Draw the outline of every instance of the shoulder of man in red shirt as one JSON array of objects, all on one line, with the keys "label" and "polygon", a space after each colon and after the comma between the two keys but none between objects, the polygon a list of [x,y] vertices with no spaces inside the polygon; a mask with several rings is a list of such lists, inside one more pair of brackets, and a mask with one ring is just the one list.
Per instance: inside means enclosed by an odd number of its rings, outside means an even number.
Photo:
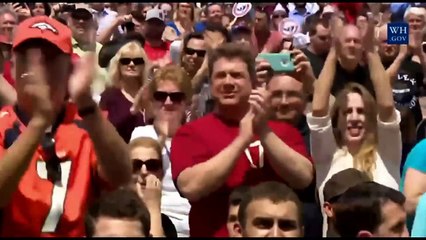
[{"label": "shoulder of man in red shirt", "polygon": [[170,48],[171,42],[169,41],[163,41],[163,43],[161,46],[157,47],[153,47],[149,42],[145,42],[144,49],[147,56],[150,61],[155,61],[163,58],[169,55],[169,59],[170,57]]}]

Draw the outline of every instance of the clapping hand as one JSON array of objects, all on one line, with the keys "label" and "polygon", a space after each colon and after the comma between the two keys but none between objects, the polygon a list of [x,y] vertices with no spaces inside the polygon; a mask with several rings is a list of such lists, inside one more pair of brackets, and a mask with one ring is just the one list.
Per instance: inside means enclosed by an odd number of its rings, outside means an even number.
[{"label": "clapping hand", "polygon": [[[96,60],[96,55],[95,51],[88,51],[84,56],[80,58],[76,65],[75,64],[74,70],[70,78],[68,85],[69,95],[72,101],[77,104],[78,108],[83,108],[89,105],[93,104],[93,100],[91,90],[91,86],[95,77],[97,61]],[[88,35],[92,46],[95,42],[96,35],[89,31]]]},{"label": "clapping hand", "polygon": [[40,49],[30,49],[27,53],[28,64],[29,68],[27,73],[22,74],[20,77],[25,79],[26,85],[24,89],[25,94],[32,98],[32,104],[33,112],[31,122],[35,121],[40,126],[44,128],[48,127],[52,124],[54,117],[54,112],[53,105],[50,98],[50,88],[47,82],[46,68],[44,64],[44,59]]}]

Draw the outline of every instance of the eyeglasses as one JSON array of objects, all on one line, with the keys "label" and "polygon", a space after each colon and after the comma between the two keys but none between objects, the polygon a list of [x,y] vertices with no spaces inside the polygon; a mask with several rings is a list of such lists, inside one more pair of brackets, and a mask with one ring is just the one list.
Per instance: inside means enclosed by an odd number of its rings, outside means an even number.
[{"label": "eyeglasses", "polygon": [[172,92],[156,91],[153,95],[154,100],[161,102],[165,102],[169,96],[170,100],[174,103],[178,103],[182,102],[185,98],[185,93],[181,92]]},{"label": "eyeglasses", "polygon": [[119,61],[121,65],[129,65],[132,61],[134,65],[143,65],[145,62],[143,58],[120,58]]},{"label": "eyeglasses", "polygon": [[274,19],[281,18],[286,18],[286,15],[284,14],[275,14],[272,16]]},{"label": "eyeglasses", "polygon": [[132,162],[132,166],[133,172],[139,172],[141,168],[145,165],[148,172],[149,171],[154,172],[159,170],[162,169],[162,163],[160,159],[150,159],[143,161],[145,160],[137,159],[133,159]]},{"label": "eyeglasses", "polygon": [[185,53],[188,55],[194,55],[192,54],[196,53],[198,57],[204,57],[206,53],[206,51],[204,50],[198,50],[186,47],[188,48],[185,49]]}]

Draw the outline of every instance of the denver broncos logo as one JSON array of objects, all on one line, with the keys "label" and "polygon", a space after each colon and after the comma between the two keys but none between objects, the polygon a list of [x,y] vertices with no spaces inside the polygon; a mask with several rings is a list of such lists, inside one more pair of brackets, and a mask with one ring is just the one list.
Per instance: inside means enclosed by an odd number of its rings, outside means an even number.
[{"label": "denver broncos logo", "polygon": [[41,31],[45,31],[47,30],[52,32],[56,34],[58,34],[58,31],[51,25],[45,22],[38,22],[40,23],[36,23],[31,26],[31,28],[37,28],[41,30]]},{"label": "denver broncos logo", "polygon": [[235,3],[232,10],[232,13],[236,18],[245,16],[248,12],[249,13],[252,8],[252,4],[250,3]]}]

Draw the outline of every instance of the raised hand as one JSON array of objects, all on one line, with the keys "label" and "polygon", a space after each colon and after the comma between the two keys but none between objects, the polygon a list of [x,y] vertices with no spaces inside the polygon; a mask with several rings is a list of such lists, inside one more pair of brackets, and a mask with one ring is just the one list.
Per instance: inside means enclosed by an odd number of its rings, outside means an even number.
[{"label": "raised hand", "polygon": [[269,117],[270,111],[270,94],[268,90],[264,87],[259,87],[257,88],[252,90],[251,94],[249,98],[249,102],[251,106],[253,114],[254,114],[253,123],[254,131],[258,133],[260,131],[265,127],[267,127],[267,122]]},{"label": "raised hand", "polygon": [[32,103],[33,112],[31,121],[36,121],[44,127],[47,128],[52,124],[54,117],[54,112],[53,105],[50,98],[50,88],[47,81],[46,69],[44,65],[44,60],[40,49],[30,49],[27,53],[28,64],[29,68],[29,72],[23,74],[19,77],[23,78],[26,83],[24,90],[25,94],[31,97]]},{"label": "raised hand", "polygon": [[265,87],[271,78],[273,74],[273,71],[269,62],[263,59],[259,59],[261,58],[257,59],[256,60],[256,78],[257,86],[253,86],[256,87]]},{"label": "raised hand", "polygon": [[74,71],[70,78],[68,87],[70,98],[74,102],[78,105],[83,104],[84,106],[84,101],[91,98],[91,87],[94,77],[96,69],[96,55],[94,52],[90,52],[81,58],[74,69]]},{"label": "raised hand", "polygon": [[309,77],[310,78],[315,78],[314,75],[312,67],[309,60],[305,54],[299,49],[295,49],[290,52],[294,61],[295,69],[295,74],[299,77],[297,78],[299,81]]},{"label": "raised hand", "polygon": [[408,47],[411,53],[416,54],[414,55],[422,54],[423,50],[422,48],[423,36],[423,31],[421,30],[414,30],[410,29],[409,38],[409,42]]},{"label": "raised hand", "polygon": [[253,129],[253,122],[255,115],[251,106],[250,109],[245,115],[240,122],[239,128],[240,126],[239,133],[239,137],[241,137],[247,145],[250,144],[253,139],[254,132]]},{"label": "raised hand", "polygon": [[368,22],[366,29],[364,30],[362,34],[363,38],[363,42],[364,50],[367,52],[372,52],[376,51],[377,39],[376,41],[375,32],[376,24],[373,16],[371,15],[373,14],[368,14],[367,20]]},{"label": "raised hand", "polygon": [[[96,58],[97,58],[94,49],[88,52],[82,57],[81,57],[75,66],[74,71],[70,78],[68,86],[69,93],[70,99],[80,107],[85,107],[86,103],[93,101],[91,90],[91,86],[93,82],[95,76],[97,63]],[[88,33],[90,40],[91,45],[95,46],[95,40],[96,36],[94,33],[94,29]]]},{"label": "raised hand", "polygon": [[150,96],[149,83],[145,83],[139,90],[134,99],[134,101],[131,108],[130,107],[130,112],[133,114],[137,114],[143,111],[144,105],[148,104],[150,100]]},{"label": "raised hand", "polygon": [[145,187],[142,187],[141,183],[139,181],[137,184],[137,189],[138,195],[142,198],[146,205],[148,209],[160,209],[161,207],[162,184],[162,183],[155,175],[149,174],[151,175],[146,176],[145,181]]}]

